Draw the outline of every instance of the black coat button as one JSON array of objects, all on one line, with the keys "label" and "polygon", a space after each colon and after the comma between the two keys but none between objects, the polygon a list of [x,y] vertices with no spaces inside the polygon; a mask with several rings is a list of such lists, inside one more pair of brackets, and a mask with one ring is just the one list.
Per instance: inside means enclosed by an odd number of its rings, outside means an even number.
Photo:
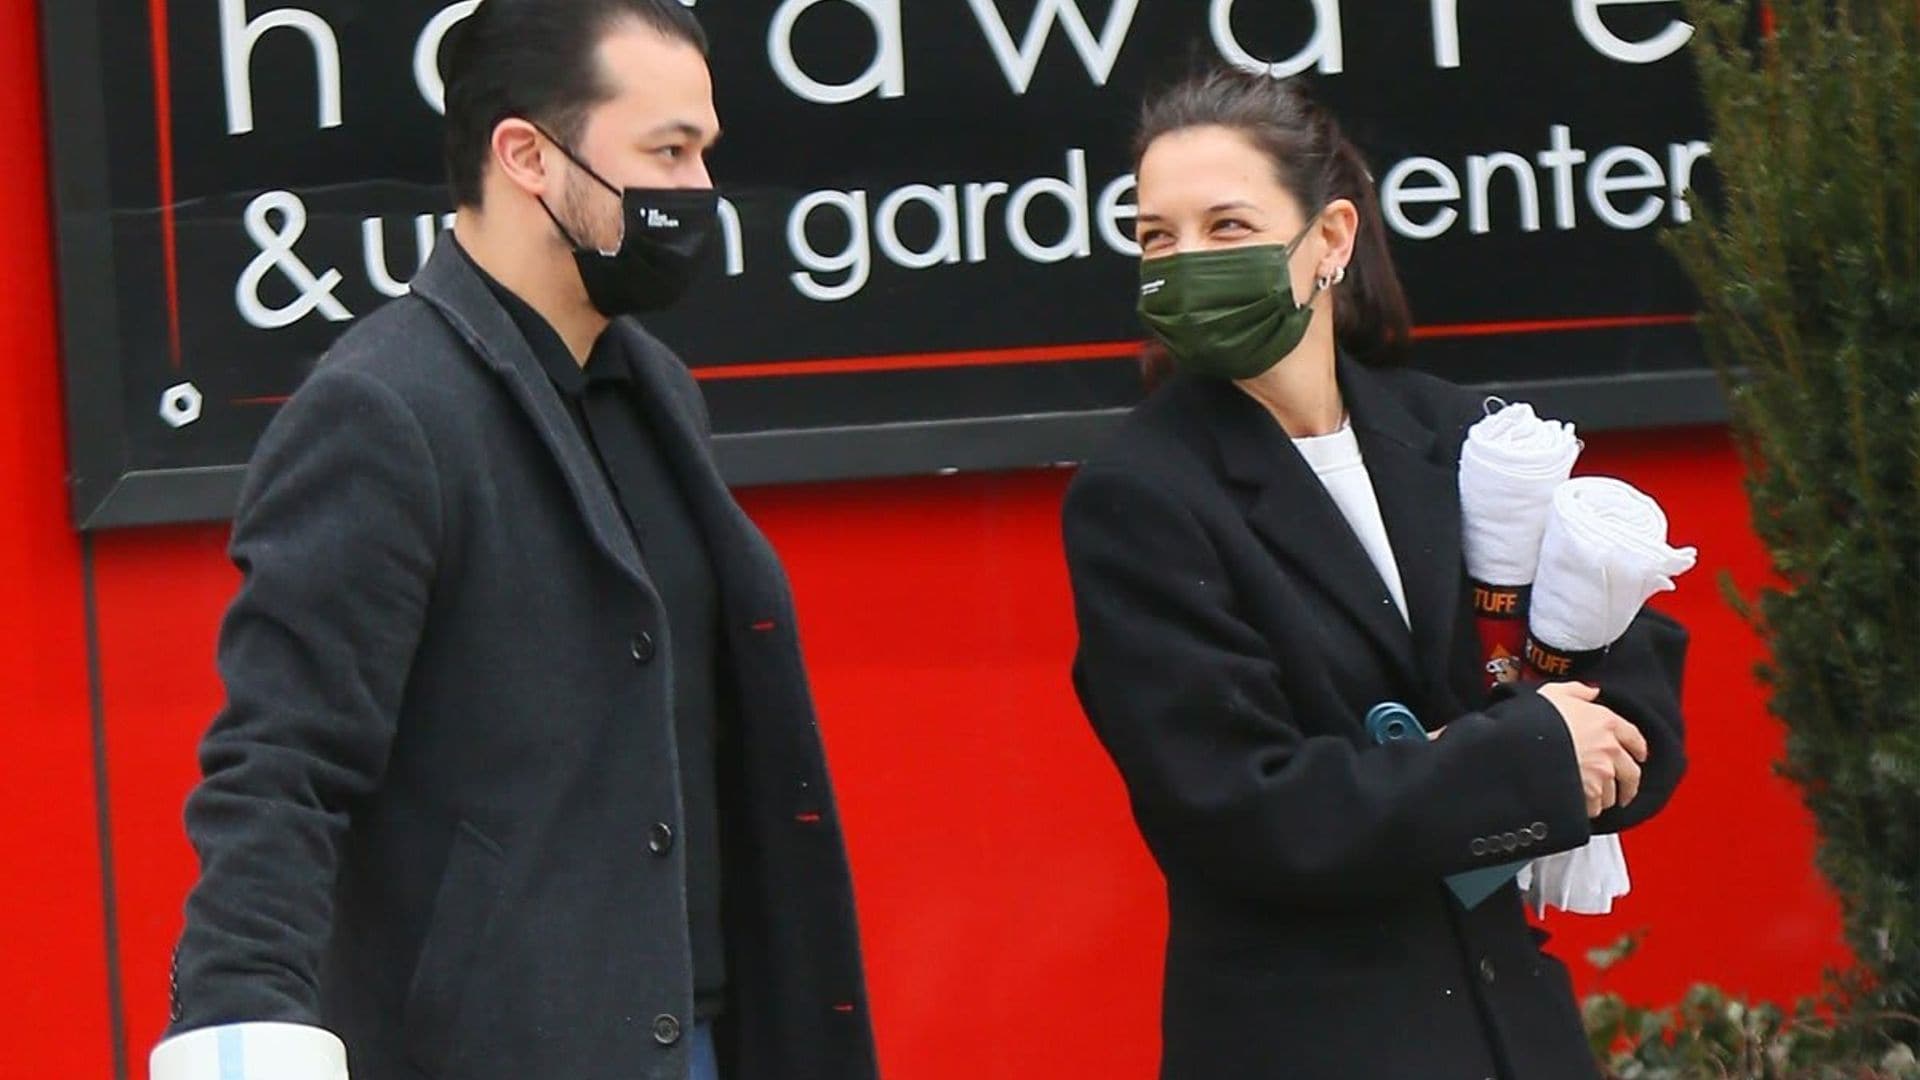
[{"label": "black coat button", "polygon": [[675,1016],[664,1014],[654,1018],[652,1029],[654,1039],[662,1046],[672,1046],[680,1040],[682,1032],[681,1022]]},{"label": "black coat button", "polygon": [[635,662],[642,665],[649,664],[655,657],[657,653],[657,647],[653,638],[650,634],[643,632],[633,638],[630,644],[630,655]]},{"label": "black coat button", "polygon": [[1479,965],[1479,974],[1483,981],[1490,985],[1496,981],[1496,972],[1495,967],[1491,959],[1482,959]]},{"label": "black coat button", "polygon": [[664,856],[672,850],[674,842],[674,832],[670,825],[663,823],[657,823],[649,829],[648,846],[649,850],[656,856]]}]

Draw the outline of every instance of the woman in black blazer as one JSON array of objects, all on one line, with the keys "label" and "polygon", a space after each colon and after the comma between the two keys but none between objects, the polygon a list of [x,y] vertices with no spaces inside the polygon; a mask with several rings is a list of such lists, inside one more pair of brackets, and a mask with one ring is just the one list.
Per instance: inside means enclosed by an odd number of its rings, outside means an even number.
[{"label": "woman in black blazer", "polygon": [[[1542,951],[1511,883],[1470,909],[1447,891],[1444,876],[1565,850],[1647,819],[1666,802],[1684,769],[1678,697],[1686,634],[1669,619],[1644,611],[1587,685],[1484,692],[1463,567],[1456,469],[1465,428],[1483,412],[1476,395],[1389,364],[1408,343],[1409,321],[1366,165],[1332,120],[1291,83],[1221,71],[1194,79],[1148,103],[1138,147],[1143,314],[1172,372],[1071,486],[1063,518],[1081,641],[1073,675],[1084,708],[1127,783],[1136,819],[1166,878],[1170,913],[1163,1006],[1163,1078],[1421,1078],[1564,1080],[1595,1075],[1565,967]],[[1373,746],[1362,723],[1371,706],[1390,700],[1409,705],[1434,738]]]}]

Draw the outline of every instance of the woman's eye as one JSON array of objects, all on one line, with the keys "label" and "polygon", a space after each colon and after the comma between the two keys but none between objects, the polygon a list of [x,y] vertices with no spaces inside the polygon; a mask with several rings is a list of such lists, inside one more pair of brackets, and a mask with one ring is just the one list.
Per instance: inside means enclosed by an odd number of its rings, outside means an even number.
[{"label": "woman's eye", "polygon": [[658,149],[656,153],[665,157],[669,160],[678,160],[684,152],[684,148],[677,146],[669,146]]},{"label": "woman's eye", "polygon": [[1251,226],[1239,219],[1226,218],[1216,222],[1214,228],[1215,232],[1228,231],[1250,231]]}]

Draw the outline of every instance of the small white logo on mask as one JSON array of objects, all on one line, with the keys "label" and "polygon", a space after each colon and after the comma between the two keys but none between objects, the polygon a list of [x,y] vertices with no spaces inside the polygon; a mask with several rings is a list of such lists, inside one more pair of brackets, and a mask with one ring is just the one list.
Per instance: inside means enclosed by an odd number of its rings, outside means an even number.
[{"label": "small white logo on mask", "polygon": [[645,212],[645,224],[650,228],[659,228],[674,229],[679,228],[681,223],[675,218],[656,209],[648,208]]},{"label": "small white logo on mask", "polygon": [[1141,288],[1141,296],[1151,296],[1162,290],[1166,284],[1165,279],[1159,279],[1150,282],[1144,283]]}]

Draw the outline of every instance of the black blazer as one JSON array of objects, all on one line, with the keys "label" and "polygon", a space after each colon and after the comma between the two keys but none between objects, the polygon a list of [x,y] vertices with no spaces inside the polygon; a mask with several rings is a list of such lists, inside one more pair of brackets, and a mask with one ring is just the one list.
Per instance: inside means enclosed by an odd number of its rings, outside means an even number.
[{"label": "black blazer", "polygon": [[[175,960],[174,1031],[245,1019],[324,1025],[345,1038],[355,1080],[446,1077],[480,1080],[682,1078],[693,1011],[667,622],[643,561],[588,447],[509,316],[449,242],[399,299],[347,332],[267,430],[250,466],[230,548],[245,580],[223,626],[218,660],[229,698],[200,749],[204,778],[187,803],[187,829],[203,863]],[[733,998],[720,1036],[731,1077],[870,1079],[874,1066],[849,874],[803,666],[788,585],[774,552],[732,498],[712,463],[704,406],[692,378],[670,351],[629,320],[622,322],[661,442],[700,522],[721,591],[732,729],[722,751],[727,932]]]},{"label": "black blazer", "polygon": [[[1572,742],[1555,708],[1530,690],[1486,703],[1462,560],[1456,462],[1466,427],[1481,414],[1477,397],[1426,375],[1368,369],[1343,359],[1338,374],[1403,579],[1413,625],[1410,633],[1344,517],[1276,422],[1232,384],[1175,378],[1135,411],[1108,448],[1078,474],[1065,500],[1065,538],[1080,634],[1074,681],[1087,715],[1125,778],[1136,819],[1166,878],[1170,913],[1163,1006],[1165,1079],[1366,1078],[1561,1080],[1595,1075],[1565,968],[1540,950],[1512,885],[1469,912],[1440,883],[1445,874],[1563,850],[1647,818],[1667,801],[1684,768],[1678,698],[1685,633],[1664,617],[1644,612],[1595,677],[1608,704],[1642,727],[1653,747],[1641,795],[1631,807],[1588,822]],[[1383,699],[1404,702],[1443,737],[1428,745],[1371,746],[1361,721]]]}]

